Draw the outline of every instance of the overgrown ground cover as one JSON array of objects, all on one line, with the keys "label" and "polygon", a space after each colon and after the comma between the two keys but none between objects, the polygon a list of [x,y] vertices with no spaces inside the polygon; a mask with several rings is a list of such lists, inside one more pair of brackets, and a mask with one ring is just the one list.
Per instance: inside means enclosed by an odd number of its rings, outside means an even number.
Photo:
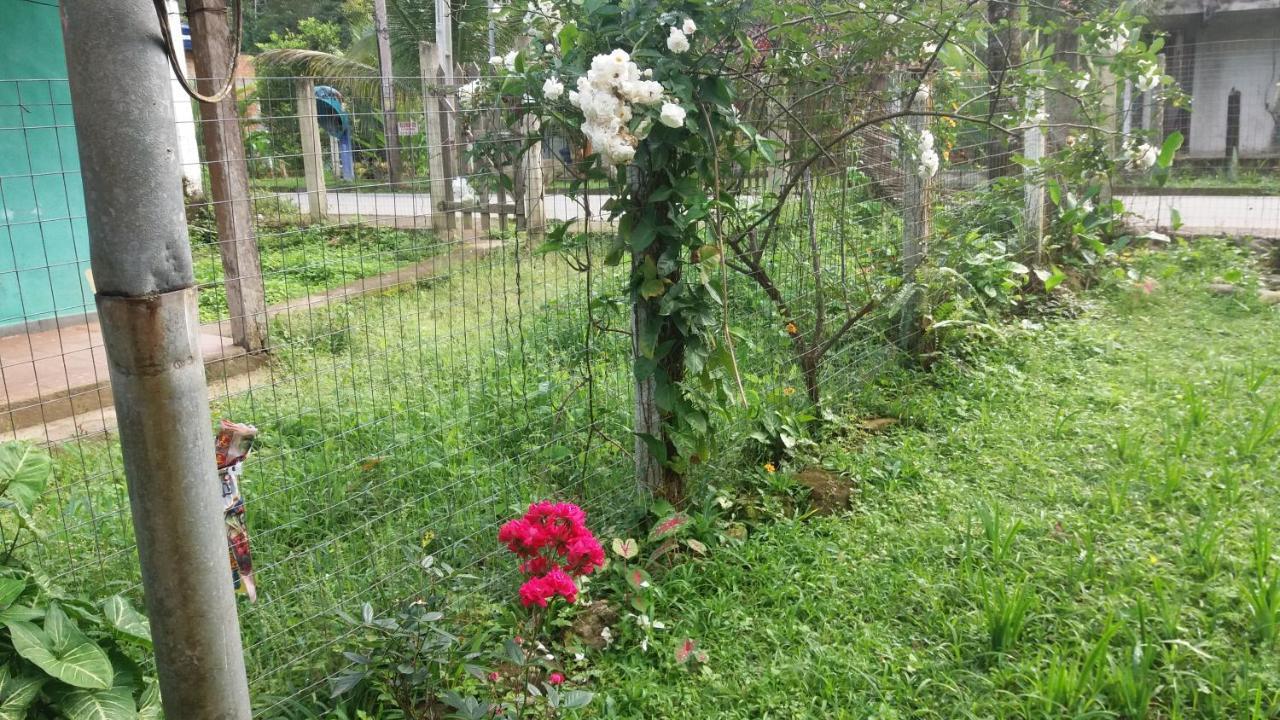
[{"label": "overgrown ground cover", "polygon": [[[1280,714],[1280,666],[1275,655],[1280,586],[1276,520],[1280,437],[1280,317],[1275,310],[1206,293],[1204,283],[1244,261],[1232,247],[1205,239],[1187,248],[1132,259],[1133,273],[1084,295],[1079,317],[1032,322],[932,370],[886,375],[851,407],[849,419],[865,413],[901,418],[885,435],[852,432],[824,442],[780,476],[812,461],[856,479],[858,490],[849,515],[802,519],[788,513],[715,550],[707,561],[678,565],[660,579],[663,617],[675,620],[665,642],[649,651],[614,647],[582,671],[604,696],[587,713],[596,717],[835,718],[978,717],[1267,718]],[[678,639],[689,636],[710,654],[707,664],[691,672],[671,657]]]}]

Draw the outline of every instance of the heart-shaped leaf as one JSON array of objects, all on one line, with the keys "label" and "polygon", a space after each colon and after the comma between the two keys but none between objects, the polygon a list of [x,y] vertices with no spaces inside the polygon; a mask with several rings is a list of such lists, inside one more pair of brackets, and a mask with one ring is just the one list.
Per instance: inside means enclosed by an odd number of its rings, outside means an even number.
[{"label": "heart-shaped leaf", "polygon": [[613,552],[624,559],[632,559],[638,554],[639,550],[638,542],[632,538],[623,539],[615,538],[612,542],[612,548]]},{"label": "heart-shaped leaf", "polygon": [[27,710],[35,698],[44,682],[44,678],[18,677],[12,676],[8,665],[2,665],[0,669],[0,720],[24,720],[27,716]]},{"label": "heart-shaped leaf", "polygon": [[152,641],[148,618],[132,607],[128,600],[118,594],[105,600],[102,604],[103,614],[108,622],[123,638],[134,641],[147,647],[151,647]]},{"label": "heart-shaped leaf", "polygon": [[105,650],[84,636],[56,603],[49,606],[43,630],[27,622],[15,621],[8,624],[14,648],[19,654],[39,667],[51,676],[77,688],[104,690],[111,687],[113,676],[112,666]]},{"label": "heart-shaped leaf", "polygon": [[154,680],[148,680],[144,689],[138,701],[138,711],[137,715],[139,720],[163,720],[163,712],[158,683]]},{"label": "heart-shaped leaf", "polygon": [[0,446],[0,499],[17,512],[19,522],[25,525],[30,525],[30,514],[37,500],[45,488],[51,473],[51,463],[48,455],[31,445],[24,443],[5,443]]},{"label": "heart-shaped leaf", "polygon": [[649,535],[649,539],[651,542],[665,539],[680,532],[690,524],[691,518],[686,514],[677,512],[665,518],[653,527]]},{"label": "heart-shaped leaf", "polygon": [[137,720],[138,715],[131,692],[127,687],[114,687],[109,689],[72,691],[62,698],[62,710],[67,720]]},{"label": "heart-shaped leaf", "polygon": [[651,584],[651,579],[649,573],[641,568],[628,568],[626,571],[626,579],[629,586],[636,592],[640,592],[649,588]]}]

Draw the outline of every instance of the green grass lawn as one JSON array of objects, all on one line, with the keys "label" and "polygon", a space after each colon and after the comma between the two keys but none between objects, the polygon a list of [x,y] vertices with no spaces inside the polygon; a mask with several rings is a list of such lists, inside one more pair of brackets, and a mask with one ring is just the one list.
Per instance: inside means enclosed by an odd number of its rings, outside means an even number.
[{"label": "green grass lawn", "polygon": [[[903,371],[865,391],[857,412],[899,417],[902,423],[883,435],[853,434],[819,444],[814,460],[857,481],[854,508],[847,516],[780,520],[753,527],[749,538],[720,545],[707,561],[678,565],[659,579],[666,640],[648,652],[617,645],[579,670],[603,696],[585,715],[626,718],[1271,718],[1280,716],[1280,659],[1276,647],[1280,598],[1280,311],[1206,293],[1204,282],[1242,261],[1233,249],[1205,240],[1196,247],[1136,258],[1134,274],[1160,283],[1149,295],[1127,278],[1085,295],[1080,317],[1033,324],[924,374]],[[709,654],[709,662],[695,671],[679,667],[671,657],[678,638],[693,637]]]},{"label": "green grass lawn", "polygon": [[[259,228],[258,239],[266,301],[270,305],[315,294],[417,262],[446,248],[430,231],[351,225],[320,225],[308,227],[289,224]],[[214,322],[229,316],[221,260],[216,241],[192,243],[194,270],[199,289],[200,322]]]}]

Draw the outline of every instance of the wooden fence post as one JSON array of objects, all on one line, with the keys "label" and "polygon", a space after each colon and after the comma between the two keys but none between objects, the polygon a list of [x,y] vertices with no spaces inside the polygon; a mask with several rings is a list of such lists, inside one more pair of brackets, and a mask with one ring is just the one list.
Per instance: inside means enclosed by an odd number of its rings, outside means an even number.
[{"label": "wooden fence post", "polygon": [[[253,224],[253,211],[245,151],[234,91],[215,104],[200,103],[201,125],[210,180],[209,189],[218,231],[218,248],[223,270],[232,341],[249,352],[265,350],[268,343],[268,324],[261,261]],[[227,67],[229,30],[226,22],[225,3],[218,0],[192,0],[193,52],[199,89],[211,95],[224,80],[221,76]]]},{"label": "wooden fence post", "polygon": [[431,207],[430,216],[433,230],[440,239],[452,239],[455,225],[453,213],[446,210],[453,202],[452,182],[453,178],[452,167],[447,149],[449,138],[447,133],[446,112],[440,97],[441,91],[439,57],[434,42],[419,42],[419,55],[423,90],[424,118],[427,128],[427,145]]},{"label": "wooden fence post", "polygon": [[[546,228],[545,205],[545,186],[543,172],[542,142],[540,140],[529,144],[516,170],[524,179],[524,210],[526,229],[531,239],[541,239],[545,234]],[[523,116],[520,122],[520,141],[526,144],[531,138],[540,137],[541,130],[539,121],[533,114],[529,113]]]},{"label": "wooden fence post", "polygon": [[324,154],[316,109],[313,79],[303,78],[297,81],[296,87],[297,115],[299,123],[309,217],[312,222],[321,222],[327,218],[327,201],[324,168]]},{"label": "wooden fence post", "polygon": [[[904,186],[901,209],[903,222],[902,249],[902,270],[904,283],[915,283],[917,271],[928,256],[928,245],[931,228],[930,206],[931,202],[932,174],[922,167],[922,156],[928,151],[936,153],[936,148],[923,148],[921,139],[929,128],[929,118],[924,115],[909,115],[906,122],[910,141],[900,144],[900,157],[903,170]],[[899,339],[902,347],[912,353],[919,351],[922,334],[918,314],[921,290],[917,288],[910,291],[903,303],[899,324]],[[931,88],[927,77],[922,77],[918,71],[912,71],[907,77],[920,88],[915,97],[914,108],[924,112],[931,110]]]}]

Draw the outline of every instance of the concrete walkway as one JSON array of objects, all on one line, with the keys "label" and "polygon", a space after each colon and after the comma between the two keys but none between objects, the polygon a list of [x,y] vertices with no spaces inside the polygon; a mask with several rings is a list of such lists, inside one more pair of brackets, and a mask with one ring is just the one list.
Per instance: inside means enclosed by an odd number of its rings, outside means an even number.
[{"label": "concrete walkway", "polygon": [[1181,217],[1182,226],[1178,232],[1182,235],[1213,235],[1246,236],[1271,239],[1280,238],[1280,196],[1246,197],[1242,196],[1150,195],[1117,195],[1134,216],[1133,225],[1140,230],[1162,229],[1166,231],[1171,228],[1172,211],[1177,210]]}]

